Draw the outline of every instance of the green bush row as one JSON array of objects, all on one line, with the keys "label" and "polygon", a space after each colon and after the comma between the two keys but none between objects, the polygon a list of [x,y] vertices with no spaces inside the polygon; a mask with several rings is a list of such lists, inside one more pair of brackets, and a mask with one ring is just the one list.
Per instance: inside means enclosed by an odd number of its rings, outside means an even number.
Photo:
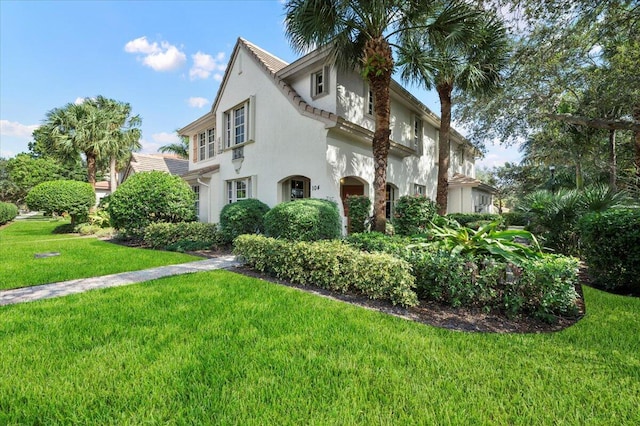
[{"label": "green bush row", "polygon": [[12,203],[0,202],[0,226],[11,221],[18,215],[18,209],[16,205]]},{"label": "green bush row", "polygon": [[453,254],[449,251],[438,249],[435,244],[419,244],[426,240],[391,237],[378,233],[365,233],[350,235],[345,241],[357,249],[373,252],[382,252],[396,256],[410,263],[415,277],[418,296],[422,299],[435,300],[454,306],[471,306],[499,310],[511,315],[525,313],[547,318],[552,315],[574,315],[577,311],[575,286],[578,280],[576,259],[567,257],[547,255],[540,258],[521,258],[518,266],[501,259],[475,253],[461,254]]},{"label": "green bush row", "polygon": [[515,212],[507,212],[502,214],[504,224],[506,227],[513,226],[526,226],[529,224],[530,218],[528,214],[521,212],[513,211]]},{"label": "green bush row", "polygon": [[393,221],[394,229],[396,234],[408,236],[424,233],[429,228],[431,223],[437,215],[437,208],[435,202],[424,196],[419,195],[411,196],[406,195],[399,198],[396,203]]},{"label": "green bush row", "polygon": [[388,299],[394,304],[412,306],[417,304],[417,297],[413,290],[414,280],[408,263],[391,255],[380,253],[365,253],[337,241],[305,242],[295,242],[254,235],[242,235],[234,241],[234,252],[255,269],[272,274],[277,277],[301,284],[311,284],[332,290],[344,292],[351,290],[359,291],[373,299]]},{"label": "green bush row", "polygon": [[196,222],[182,222],[178,223],[155,223],[151,224],[145,228],[143,239],[144,244],[152,248],[174,251],[186,251],[216,249],[220,248],[223,244],[223,237],[216,224],[212,224]]},{"label": "green bush row", "polygon": [[640,292],[640,209],[613,209],[600,213],[592,213],[583,217],[579,222],[583,255],[585,261],[589,268],[589,273],[598,285],[608,289],[627,291]]},{"label": "green bush row", "polygon": [[466,255],[452,256],[449,252],[440,251],[434,252],[423,250],[409,252],[406,259],[412,266],[412,271],[416,278],[417,293],[420,298],[442,302],[454,306],[470,306],[502,311],[510,316],[526,313],[547,320],[556,315],[571,316],[577,314],[577,302],[578,296],[576,292],[578,261],[573,258],[549,255],[542,259],[526,259],[518,266],[509,263],[496,261],[485,257]]}]

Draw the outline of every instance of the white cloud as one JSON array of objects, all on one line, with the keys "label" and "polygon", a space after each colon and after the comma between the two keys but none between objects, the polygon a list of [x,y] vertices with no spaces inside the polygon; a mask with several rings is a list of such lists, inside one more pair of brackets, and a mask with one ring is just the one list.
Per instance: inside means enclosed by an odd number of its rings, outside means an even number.
[{"label": "white cloud", "polygon": [[27,139],[31,137],[34,130],[40,126],[38,125],[25,125],[17,122],[13,122],[6,120],[0,120],[0,135],[5,136],[9,136]]},{"label": "white cloud", "polygon": [[205,98],[201,97],[192,97],[188,99],[188,105],[191,107],[197,108],[201,108],[205,106],[209,103],[209,100]]},{"label": "white cloud", "polygon": [[86,98],[81,97],[77,97],[74,102],[75,105],[79,105],[83,103],[84,103],[85,99]]},{"label": "white cloud", "polygon": [[213,77],[217,82],[222,80],[224,70],[226,69],[225,56],[225,52],[219,52],[215,57],[198,51],[196,54],[192,55],[193,64],[189,72],[190,80],[203,79],[208,79],[213,73]]},{"label": "white cloud", "polygon": [[154,142],[162,144],[176,143],[180,142],[180,140],[176,133],[171,133],[165,132],[161,132],[159,133],[155,133],[151,136]]},{"label": "white cloud", "polygon": [[141,59],[143,64],[157,71],[169,71],[177,69],[184,65],[186,61],[186,55],[175,46],[163,40],[159,45],[157,42],[149,43],[145,35],[144,36],[126,43],[124,50],[129,53],[145,55]]}]

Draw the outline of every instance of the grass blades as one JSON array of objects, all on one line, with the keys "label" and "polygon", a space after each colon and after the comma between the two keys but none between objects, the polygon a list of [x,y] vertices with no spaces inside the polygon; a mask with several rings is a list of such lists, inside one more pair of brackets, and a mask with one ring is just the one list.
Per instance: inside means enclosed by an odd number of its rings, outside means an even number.
[{"label": "grass blades", "polygon": [[534,335],[468,334],[429,327],[230,272],[218,271],[166,278],[130,287],[101,290],[62,298],[0,308],[0,424],[389,424],[599,424],[639,424],[640,416],[640,339],[636,338],[640,323],[640,301],[585,288],[588,315],[576,325],[558,333]]},{"label": "grass blades", "polygon": [[[80,237],[70,234],[54,234],[55,227],[69,223],[65,221],[32,221],[18,221],[0,230],[0,290],[110,274],[144,269],[152,267],[189,262],[200,258],[184,254],[140,249],[121,246],[98,240],[93,237]],[[36,259],[35,253],[58,252],[60,256]]]}]

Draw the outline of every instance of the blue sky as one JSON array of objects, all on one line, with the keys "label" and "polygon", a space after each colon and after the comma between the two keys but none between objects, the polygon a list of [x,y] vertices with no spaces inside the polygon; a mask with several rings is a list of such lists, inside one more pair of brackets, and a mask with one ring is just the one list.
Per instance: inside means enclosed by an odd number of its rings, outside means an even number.
[{"label": "blue sky", "polygon": [[[39,1],[0,0],[0,157],[11,157],[28,149],[31,133],[44,118],[47,111],[84,98],[99,95],[130,103],[134,113],[142,116],[143,152],[155,153],[158,147],[177,140],[175,131],[201,116],[210,108],[230,54],[238,37],[242,37],[290,63],[297,58],[284,35],[282,2],[275,0],[231,1]],[[518,156],[514,150],[488,146],[489,152],[482,164],[492,165],[517,160]],[[409,88],[421,101],[439,115],[439,105],[436,94]]]}]

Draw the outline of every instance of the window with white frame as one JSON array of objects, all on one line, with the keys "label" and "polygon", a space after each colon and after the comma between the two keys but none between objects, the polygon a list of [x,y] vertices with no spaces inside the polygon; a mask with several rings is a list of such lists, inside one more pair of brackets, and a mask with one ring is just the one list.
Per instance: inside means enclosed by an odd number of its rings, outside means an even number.
[{"label": "window with white frame", "polygon": [[464,151],[464,146],[461,145],[459,149],[458,160],[458,164],[461,166],[465,165],[464,164],[464,155],[465,149]]},{"label": "window with white frame", "polygon": [[394,204],[396,197],[396,190],[394,186],[387,184],[386,187],[385,213],[386,219],[391,219],[394,212]]},{"label": "window with white frame", "polygon": [[374,112],[374,97],[373,92],[371,89],[367,87],[366,94],[367,92],[366,112],[365,110],[366,114],[373,116]]},{"label": "window with white frame", "polygon": [[201,161],[205,159],[206,157],[206,134],[207,133],[203,132],[199,134],[199,143],[198,160]]},{"label": "window with white frame", "polygon": [[227,201],[229,204],[237,201],[246,199],[251,198],[251,178],[240,179],[227,181]]},{"label": "window with white frame", "polygon": [[426,196],[426,186],[417,184],[414,184],[414,194],[417,195],[422,196]]},{"label": "window with white frame", "polygon": [[422,120],[418,116],[414,115],[413,118],[413,148],[418,155],[422,155],[423,137],[423,129]]},{"label": "window with white frame", "polygon": [[248,101],[225,112],[223,120],[225,129],[224,127],[225,144],[227,148],[244,143],[248,141],[248,126],[249,117],[248,113],[249,105]]},{"label": "window with white frame", "polygon": [[208,158],[213,158],[215,155],[215,129],[212,128],[207,130],[207,151]]},{"label": "window with white frame", "polygon": [[199,185],[195,185],[191,187],[195,195],[195,198],[194,205],[196,216],[199,216],[200,210],[200,187]]},{"label": "window with white frame", "polygon": [[328,67],[323,67],[322,69],[312,73],[311,76],[311,94],[313,98],[321,96],[327,94],[329,91],[328,81],[329,69]]}]

